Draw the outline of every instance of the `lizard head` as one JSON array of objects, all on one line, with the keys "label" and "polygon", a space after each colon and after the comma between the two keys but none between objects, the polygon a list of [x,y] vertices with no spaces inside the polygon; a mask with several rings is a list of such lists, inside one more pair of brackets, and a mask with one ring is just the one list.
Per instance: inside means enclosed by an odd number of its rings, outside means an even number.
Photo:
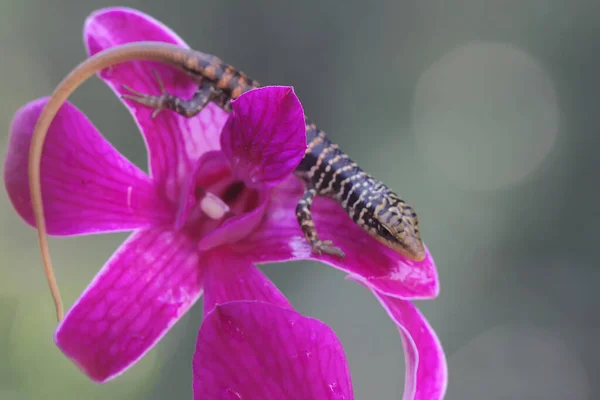
[{"label": "lizard head", "polygon": [[420,234],[418,217],[412,208],[396,195],[389,192],[386,197],[386,201],[382,203],[375,209],[374,216],[377,221],[377,227],[372,234],[377,240],[411,260],[416,261],[422,261],[425,257],[425,249]]}]

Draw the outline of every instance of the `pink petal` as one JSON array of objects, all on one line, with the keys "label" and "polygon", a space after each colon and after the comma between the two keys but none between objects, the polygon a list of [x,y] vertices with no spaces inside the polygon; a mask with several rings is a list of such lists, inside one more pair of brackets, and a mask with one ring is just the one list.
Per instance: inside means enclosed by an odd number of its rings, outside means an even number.
[{"label": "pink petal", "polygon": [[[148,177],[105,140],[87,118],[77,108],[66,102],[50,126],[43,150],[41,165],[41,183],[48,233],[56,235],[69,235],[128,230],[170,224],[175,214]],[[17,112],[12,122],[4,173],[5,185],[12,203],[19,215],[29,224],[35,226],[29,188],[28,171],[29,148],[35,124],[48,99],[42,98],[27,104]]]},{"label": "pink petal", "polygon": [[195,302],[202,294],[202,271],[199,258],[193,243],[184,236],[167,231],[154,230],[135,232],[115,253],[69,311],[55,333],[55,340],[60,349],[94,381],[105,382],[124,372],[154,346],[160,339]]},{"label": "pink petal", "polygon": [[205,281],[204,314],[208,314],[216,305],[238,300],[250,300],[266,302],[288,309],[293,309],[292,305],[272,282],[257,268],[243,259],[235,257],[228,252],[220,249],[216,249],[211,252],[207,262],[208,267],[205,273]]},{"label": "pink petal", "polygon": [[252,90],[245,93],[233,102],[231,118],[226,122],[221,139],[222,151],[228,156],[236,176],[245,181],[248,186],[267,185],[271,186],[277,184],[294,171],[301,160],[307,147],[303,108],[292,87],[272,86]]},{"label": "pink petal", "polygon": [[405,299],[423,299],[436,297],[439,292],[438,277],[434,261],[429,252],[423,261],[417,262],[409,260],[378,242],[354,223],[346,214],[340,205],[333,200],[322,198],[315,199],[312,207],[314,220],[321,239],[331,240],[346,253],[344,259],[327,255],[319,256],[314,253],[302,233],[296,218],[295,207],[304,190],[301,182],[296,177],[290,177],[273,190],[270,207],[267,211],[264,223],[251,235],[235,245],[235,251],[246,253],[251,262],[262,263],[312,259],[321,261],[343,271],[362,277],[373,287],[384,294]]},{"label": "pink petal", "polygon": [[200,240],[198,244],[198,249],[202,251],[208,250],[219,246],[236,243],[244,239],[260,225],[264,217],[267,207],[267,197],[265,193],[262,193],[259,205],[251,211],[243,214],[234,216],[224,221],[222,225],[209,233]]},{"label": "pink petal", "polygon": [[194,399],[247,400],[326,400],[353,399],[351,378],[342,345],[331,329],[322,322],[302,316],[296,312],[266,303],[241,301],[218,306],[206,316],[199,333],[193,363],[194,387]]},{"label": "pink petal", "polygon": [[443,399],[447,388],[447,364],[443,348],[433,329],[425,318],[411,302],[404,300],[383,295],[374,290],[366,280],[352,275],[350,279],[355,280],[369,288],[385,309],[390,317],[396,324],[401,335],[405,353],[406,370],[404,400],[434,400]]},{"label": "pink petal", "polygon": [[[220,149],[219,136],[228,114],[212,103],[194,118],[185,118],[167,110],[160,113],[155,119],[150,118],[153,110],[128,100],[124,102],[133,115],[143,134],[149,151],[149,163],[152,176],[163,185],[169,199],[174,201],[178,198],[181,184],[193,167],[193,163],[206,151]],[[148,15],[132,9],[115,7],[94,12],[86,21],[84,31],[84,39],[90,55],[120,44],[139,41],[155,41],[172,43],[188,48],[187,44],[168,28]],[[118,96],[128,92],[121,85],[127,85],[145,94],[161,95],[158,83],[152,71],[155,70],[161,78],[168,93],[172,94],[184,99],[190,98],[197,89],[197,85],[183,72],[173,67],[155,62],[140,61],[120,64],[100,72],[100,76]]]}]

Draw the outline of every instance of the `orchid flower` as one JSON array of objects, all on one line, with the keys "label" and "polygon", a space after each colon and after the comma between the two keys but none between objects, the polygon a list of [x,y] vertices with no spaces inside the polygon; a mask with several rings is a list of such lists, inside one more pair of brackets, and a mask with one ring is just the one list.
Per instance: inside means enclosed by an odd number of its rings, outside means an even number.
[{"label": "orchid flower", "polygon": [[[233,103],[231,115],[211,103],[196,117],[187,119],[167,111],[152,119],[152,110],[128,100],[123,100],[140,129],[148,149],[149,173],[140,170],[110,145],[83,114],[69,102],[63,106],[50,127],[42,155],[41,180],[48,233],[59,237],[125,231],[133,232],[107,262],[65,316],[55,332],[55,342],[92,380],[103,383],[122,373],[152,348],[204,292],[204,309],[207,314],[217,304],[235,300],[259,300],[279,304],[290,303],[254,265],[262,263],[314,259],[341,270],[373,292],[400,330],[406,354],[407,372],[405,398],[432,399],[442,398],[446,387],[446,363],[443,350],[432,328],[409,300],[435,298],[439,291],[437,271],[428,250],[424,261],[412,262],[378,242],[353,223],[335,202],[318,197],[312,206],[314,219],[322,238],[331,240],[346,253],[344,258],[314,254],[296,222],[295,207],[303,192],[303,184],[292,174],[306,147],[302,107],[291,87],[265,87],[245,93]],[[126,8],[109,8],[95,12],[85,21],[84,39],[89,55],[120,44],[139,41],[161,41],[188,47],[175,33],[145,13]],[[39,99],[20,108],[13,120],[5,165],[5,186],[15,210],[29,225],[34,225],[27,173],[28,151],[34,126],[47,99]],[[120,97],[124,93],[123,84],[148,94],[160,91],[152,71],[160,74],[167,92],[188,99],[197,88],[185,73],[161,63],[141,61],[120,64],[100,72],[100,78]]]}]

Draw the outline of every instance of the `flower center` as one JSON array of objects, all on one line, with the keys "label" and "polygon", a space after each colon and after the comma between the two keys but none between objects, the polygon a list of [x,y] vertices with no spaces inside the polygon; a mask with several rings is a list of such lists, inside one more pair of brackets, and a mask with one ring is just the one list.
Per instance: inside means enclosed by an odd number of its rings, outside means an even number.
[{"label": "flower center", "polygon": [[204,250],[237,241],[253,231],[262,219],[266,205],[266,191],[247,187],[244,182],[235,178],[228,162],[210,162],[202,164],[189,183],[181,202],[175,227],[197,241],[200,248]]}]

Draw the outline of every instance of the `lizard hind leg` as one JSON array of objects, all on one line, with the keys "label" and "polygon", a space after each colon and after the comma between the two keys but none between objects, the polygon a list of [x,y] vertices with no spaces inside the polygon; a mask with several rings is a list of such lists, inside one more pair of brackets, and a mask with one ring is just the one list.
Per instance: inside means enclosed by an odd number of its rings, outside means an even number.
[{"label": "lizard hind leg", "polygon": [[185,100],[168,93],[165,88],[162,80],[157,72],[153,70],[162,95],[155,96],[142,93],[126,85],[121,86],[130,93],[121,95],[122,98],[131,100],[155,110],[152,115],[153,120],[162,110],[169,109],[187,118],[193,117],[200,113],[210,101],[216,99],[219,93],[217,89],[209,82],[201,83],[198,89],[190,100]]},{"label": "lizard hind leg", "polygon": [[318,235],[312,215],[311,210],[312,201],[316,195],[316,190],[313,188],[308,188],[299,201],[296,206],[296,214],[299,225],[307,240],[311,245],[313,252],[319,255],[326,254],[339,257],[340,258],[344,258],[345,254],[341,249],[333,245],[332,241],[323,241],[319,239]]}]

